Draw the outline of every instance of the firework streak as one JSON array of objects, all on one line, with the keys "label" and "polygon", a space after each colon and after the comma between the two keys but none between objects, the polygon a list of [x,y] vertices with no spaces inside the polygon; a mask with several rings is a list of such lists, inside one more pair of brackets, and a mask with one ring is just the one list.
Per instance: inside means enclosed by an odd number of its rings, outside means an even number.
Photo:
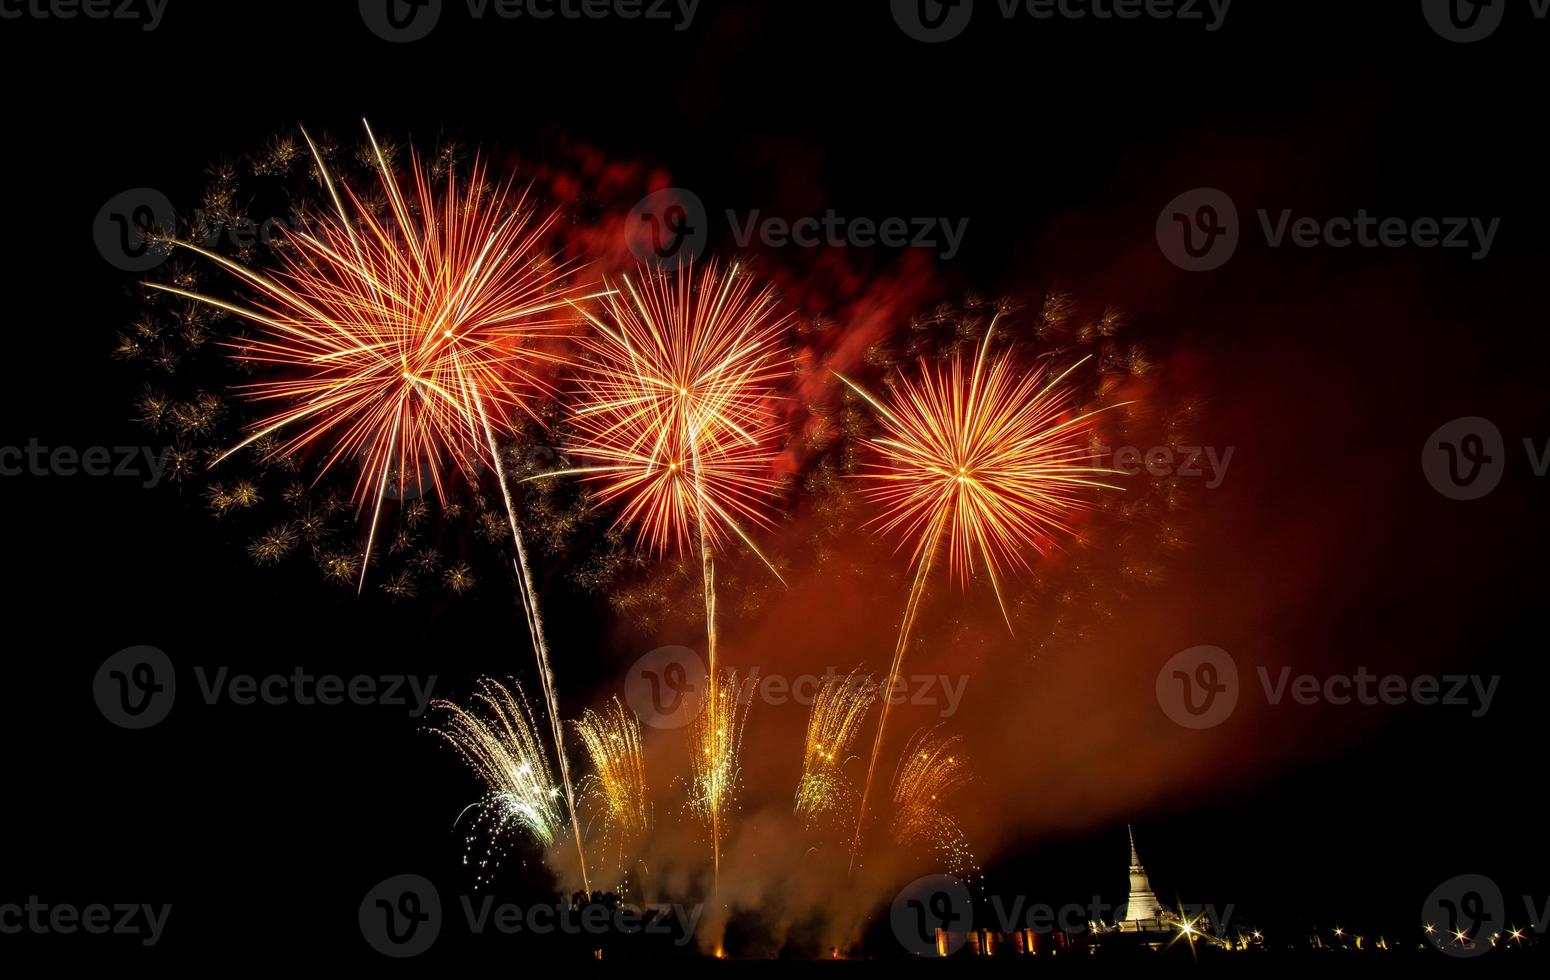
[{"label": "firework streak", "polygon": [[604,842],[613,842],[617,864],[623,869],[625,848],[644,837],[653,825],[651,805],[648,799],[640,721],[615,697],[600,712],[588,708],[574,726],[591,763],[592,773],[580,784],[583,800],[591,800],[596,808]]},{"label": "firework streak", "polygon": [[[877,411],[884,435],[868,441],[880,458],[862,474],[868,497],[883,509],[871,525],[915,543],[911,559],[914,575],[884,691],[896,684],[929,578],[940,552],[946,550],[950,575],[962,587],[981,566],[989,578],[1009,629],[1011,624],[1000,582],[1006,567],[1030,568],[1026,547],[1044,556],[1054,547],[1056,537],[1071,530],[1065,519],[1085,506],[1085,491],[1105,485],[1092,478],[1110,471],[1095,467],[1089,436],[1096,412],[1074,413],[1075,392],[1062,384],[1081,362],[1052,378],[1044,370],[1024,371],[1008,356],[989,361],[989,348],[1000,314],[992,320],[971,367],[956,356],[945,371],[921,362],[919,377],[901,379],[893,400],[882,402],[843,376],[839,377]],[[851,871],[858,860],[870,793],[891,707],[884,698],[860,803],[851,855]]]},{"label": "firework streak", "polygon": [[[468,808],[482,807],[489,847],[480,862],[481,876],[487,876],[507,832],[514,829],[525,833],[541,846],[550,846],[563,822],[556,803],[560,790],[554,785],[533,713],[519,685],[508,688],[490,678],[480,678],[474,701],[485,710],[467,710],[449,701],[437,701],[432,706],[448,713],[447,723],[433,730],[456,750],[487,786],[486,798]],[[469,836],[470,843],[480,835],[477,829]]]},{"label": "firework streak", "polygon": [[974,862],[963,834],[945,808],[945,802],[970,782],[969,768],[960,755],[960,736],[943,737],[934,730],[924,730],[912,737],[903,754],[896,770],[892,789],[893,817],[890,830],[893,841],[902,848],[924,843],[934,847],[946,858],[950,870],[957,873],[967,870]]},{"label": "firework streak", "polygon": [[825,680],[813,704],[804,742],[803,774],[796,793],[794,809],[810,826],[824,815],[842,810],[855,795],[843,776],[842,768],[850,760],[849,751],[879,693],[871,677],[854,672],[843,678],[833,677]]},{"label": "firework streak", "polygon": [[[780,576],[743,527],[743,522],[768,528],[767,501],[775,486],[769,475],[781,426],[771,406],[776,384],[792,372],[782,340],[786,319],[776,314],[772,289],[755,289],[735,266],[725,275],[712,265],[696,278],[692,268],[671,276],[643,273],[639,285],[626,277],[623,288],[606,297],[599,315],[576,306],[596,330],[586,341],[574,454],[588,465],[567,472],[599,483],[598,503],[620,505],[616,524],[634,524],[641,542],[657,554],[697,547],[701,559],[709,670],[705,748],[716,754],[728,747],[720,714],[725,700],[720,690],[714,553],[736,538]],[[719,884],[722,803],[736,762],[715,756],[694,760],[707,782],[700,787],[699,807],[711,825],[714,873]]]},{"label": "firework streak", "polygon": [[439,498],[446,500],[441,472],[452,467],[475,479],[482,459],[499,478],[514,541],[519,595],[538,666],[555,751],[573,824],[584,887],[590,890],[559,718],[553,675],[529,566],[494,432],[518,412],[530,414],[529,395],[549,390],[535,370],[541,363],[558,361],[540,343],[570,329],[576,304],[594,298],[567,288],[568,268],[551,262],[541,248],[555,218],[535,220],[523,197],[512,198],[506,185],[489,190],[486,169],[476,160],[462,185],[453,174],[439,199],[417,157],[411,161],[415,206],[411,208],[368,124],[366,130],[390,216],[384,220],[350,188],[337,185],[315,143],[306,136],[334,211],[288,235],[277,273],[267,276],[191,243],[177,243],[219,265],[255,294],[248,306],[156,283],[152,287],[231,312],[257,325],[259,336],[228,341],[239,360],[270,369],[285,369],[285,376],[245,386],[248,398],[284,406],[252,427],[249,437],[214,462],[218,463],[243,447],[276,435],[275,455],[320,451],[323,472],[349,458],[363,460],[354,493],[359,511],[370,515],[358,589],[363,588],[391,479],[427,473]]}]

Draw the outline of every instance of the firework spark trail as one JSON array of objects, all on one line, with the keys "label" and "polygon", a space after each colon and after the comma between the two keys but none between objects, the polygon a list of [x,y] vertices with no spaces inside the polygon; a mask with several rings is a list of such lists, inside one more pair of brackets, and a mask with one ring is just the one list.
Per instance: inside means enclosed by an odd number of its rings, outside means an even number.
[{"label": "firework spark trail", "polygon": [[[770,527],[766,501],[776,488],[769,474],[781,425],[771,406],[775,384],[792,372],[782,339],[787,320],[775,314],[772,288],[755,290],[735,265],[725,276],[712,264],[698,278],[690,268],[673,277],[644,274],[640,285],[629,279],[605,301],[601,316],[577,307],[596,329],[583,345],[588,355],[581,378],[583,407],[577,412],[575,455],[590,465],[547,476],[578,474],[599,484],[598,505],[622,504],[616,525],[635,524],[640,541],[657,554],[696,546],[701,560],[709,669],[707,730],[713,734],[724,728],[717,716],[725,700],[720,684],[714,555],[717,549],[739,539],[781,578],[741,523]],[[711,826],[714,874],[719,885],[722,779],[716,776],[707,783],[703,811]],[[736,762],[712,759],[707,771],[721,774]],[[705,742],[711,752],[721,751],[721,738]]]},{"label": "firework spark trail", "polygon": [[973,864],[973,858],[960,828],[945,808],[945,803],[970,782],[970,772],[961,754],[961,736],[941,736],[935,729],[918,732],[908,743],[896,769],[892,790],[894,813],[890,828],[893,841],[902,848],[925,842],[938,849],[949,861],[950,869],[956,872],[965,870]]},{"label": "firework spark trail", "polygon": [[696,716],[690,727],[690,743],[694,750],[691,755],[691,776],[690,809],[707,822],[713,822],[716,815],[735,800],[741,781],[740,755],[742,741],[752,699],[744,696],[736,672],[729,671],[713,688],[715,700]]},{"label": "firework spark trail", "polygon": [[481,874],[487,870],[499,849],[505,832],[514,828],[525,833],[541,846],[550,846],[564,820],[558,809],[559,787],[555,786],[547,762],[547,755],[530,706],[519,684],[509,688],[490,678],[480,678],[473,708],[466,709],[450,701],[435,701],[431,707],[447,712],[447,722],[432,730],[454,748],[486,785],[486,798],[470,807],[482,807],[491,826],[489,848],[480,863]]},{"label": "firework spark trail", "polygon": [[[1093,465],[1096,456],[1088,440],[1097,412],[1075,413],[1075,392],[1062,384],[1081,362],[1050,378],[1043,369],[1019,374],[1012,357],[989,361],[989,348],[1001,315],[993,318],[970,369],[956,355],[946,370],[934,369],[922,360],[919,377],[902,379],[896,397],[886,404],[842,376],[843,381],[877,410],[884,437],[868,441],[883,461],[869,465],[867,496],[883,509],[871,525],[915,542],[911,560],[915,572],[884,691],[894,689],[929,580],[940,551],[946,550],[950,576],[963,588],[980,566],[990,580],[1008,629],[1012,626],[1000,582],[1004,567],[1031,568],[1025,547],[1047,556],[1059,535],[1070,532],[1066,517],[1086,507],[1085,492],[1107,485],[1092,478],[1110,471]],[[871,790],[891,708],[885,698],[863,788],[851,854],[852,873],[858,859]]]},{"label": "firework spark trail", "polygon": [[880,693],[870,678],[853,671],[848,676],[827,678],[814,699],[804,742],[803,774],[796,793],[794,811],[811,825],[823,814],[840,811],[854,794],[844,778],[842,768],[851,758],[848,754],[864,723],[871,706]]},{"label": "firework spark trail", "polygon": [[518,592],[538,666],[551,729],[551,735],[560,767],[563,785],[578,855],[579,866],[586,894],[591,894],[580,827],[567,757],[564,750],[563,728],[559,716],[558,701],[543,621],[510,486],[489,418],[475,392],[475,402],[488,444],[492,465],[497,475],[517,557],[513,564],[519,585]]},{"label": "firework spark trail", "polygon": [[600,711],[586,710],[579,721],[573,723],[591,764],[591,772],[581,783],[582,798],[595,802],[603,828],[602,838],[616,845],[618,865],[623,868],[625,848],[649,832],[653,822],[651,805],[648,796],[640,721],[615,697]]},{"label": "firework spark trail", "polygon": [[[538,664],[567,803],[574,817],[574,803],[548,652],[527,558],[494,432],[517,410],[535,418],[526,396],[550,391],[535,369],[563,360],[541,346],[544,340],[569,332],[578,303],[597,298],[567,287],[570,268],[552,263],[542,249],[556,216],[535,221],[524,196],[511,197],[509,185],[486,189],[487,170],[476,159],[462,188],[453,173],[439,199],[417,157],[410,160],[416,206],[411,209],[368,123],[365,127],[391,217],[384,220],[347,185],[340,190],[315,142],[303,131],[335,212],[289,234],[278,272],[268,276],[191,243],[177,244],[219,265],[256,294],[249,306],[158,283],[151,287],[236,314],[261,328],[259,337],[227,342],[242,362],[290,370],[290,376],[243,386],[253,400],[284,403],[285,407],[252,426],[250,435],[215,461],[274,435],[272,454],[279,457],[315,448],[323,454],[318,478],[348,457],[363,460],[355,488],[357,510],[370,516],[357,590],[363,590],[385,500],[395,474],[403,486],[412,467],[417,482],[427,473],[439,499],[447,499],[441,473],[448,462],[473,480],[483,457],[498,476],[513,534],[519,595]],[[578,822],[572,818],[584,886],[590,890]]]}]

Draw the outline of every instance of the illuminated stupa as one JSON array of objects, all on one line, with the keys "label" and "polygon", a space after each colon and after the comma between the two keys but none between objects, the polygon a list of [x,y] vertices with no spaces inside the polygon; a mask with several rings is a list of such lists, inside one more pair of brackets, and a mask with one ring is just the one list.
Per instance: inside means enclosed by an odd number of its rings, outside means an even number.
[{"label": "illuminated stupa", "polygon": [[1182,921],[1175,912],[1162,904],[1153,891],[1146,871],[1139,858],[1132,828],[1127,825],[1130,845],[1129,894],[1125,908],[1118,915],[1116,925],[1118,931],[1134,933],[1175,933]]}]

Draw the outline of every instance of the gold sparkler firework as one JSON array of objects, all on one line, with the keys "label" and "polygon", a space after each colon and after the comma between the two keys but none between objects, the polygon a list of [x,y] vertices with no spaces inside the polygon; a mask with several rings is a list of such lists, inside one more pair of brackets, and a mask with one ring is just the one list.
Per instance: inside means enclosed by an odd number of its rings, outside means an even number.
[{"label": "gold sparkler firework", "polygon": [[[770,526],[767,502],[775,486],[769,476],[781,427],[772,406],[775,384],[792,373],[783,339],[787,320],[776,313],[773,289],[758,288],[734,266],[725,275],[713,264],[696,277],[692,267],[673,276],[643,273],[639,284],[630,279],[605,299],[599,314],[581,310],[596,330],[584,343],[587,356],[580,379],[583,407],[577,412],[574,454],[587,465],[569,471],[599,484],[598,503],[621,505],[616,524],[634,524],[641,542],[657,554],[698,546],[701,563],[709,668],[707,733],[722,731],[714,554],[736,537],[779,575],[742,525]],[[712,776],[702,799],[711,828],[715,874],[719,883],[722,776]],[[735,767],[735,760],[712,758],[705,772],[724,774]],[[714,736],[703,745],[718,752],[726,741]]]},{"label": "gold sparkler firework", "polygon": [[599,712],[588,708],[574,724],[593,769],[580,786],[583,801],[591,800],[596,806],[604,843],[613,842],[618,865],[623,868],[625,849],[643,838],[653,825],[652,810],[647,791],[640,722],[616,697]]},{"label": "gold sparkler firework", "polygon": [[854,671],[845,677],[831,677],[824,682],[814,702],[806,732],[802,778],[796,793],[795,812],[811,825],[825,814],[840,811],[854,798],[854,792],[843,775],[843,766],[851,760],[850,750],[878,693],[871,677]]},{"label": "gold sparkler firework", "polygon": [[946,803],[970,781],[970,771],[961,754],[961,737],[943,736],[933,729],[918,732],[909,742],[895,772],[892,790],[893,814],[890,830],[894,842],[902,848],[924,843],[933,846],[947,859],[951,871],[957,872],[969,869],[975,862],[958,825],[945,808]]},{"label": "gold sparkler firework", "polygon": [[[1087,506],[1085,492],[1106,485],[1093,478],[1109,471],[1093,465],[1097,456],[1087,440],[1097,412],[1075,413],[1075,394],[1062,384],[1080,362],[1053,377],[1043,369],[1023,371],[1009,355],[990,360],[989,349],[1000,314],[993,318],[971,367],[956,355],[945,371],[921,362],[919,377],[902,379],[894,399],[884,403],[841,375],[841,379],[876,410],[885,434],[868,442],[882,459],[866,469],[867,496],[884,510],[870,525],[915,541],[911,559],[914,575],[884,691],[894,689],[933,566],[945,548],[950,575],[962,587],[980,567],[990,580],[1007,625],[1012,628],[1000,582],[1005,567],[1030,568],[1026,547],[1043,556],[1053,548],[1057,536],[1070,530],[1066,518]],[[858,856],[872,784],[891,706],[884,700],[861,797],[851,855],[852,872]]]},{"label": "gold sparkler firework", "polygon": [[691,723],[689,731],[692,750],[689,808],[714,827],[717,817],[737,796],[741,780],[740,756],[742,739],[752,699],[743,697],[736,672],[728,672],[718,684],[712,685],[708,697],[713,698]]},{"label": "gold sparkler firework", "polygon": [[[480,678],[472,710],[448,701],[433,702],[433,707],[447,712],[447,723],[432,730],[450,744],[483,781],[488,791],[484,799],[468,808],[482,807],[482,818],[487,824],[488,848],[479,863],[480,880],[485,880],[509,830],[524,832],[542,847],[550,846],[564,821],[558,807],[561,791],[552,778],[531,707],[518,684],[509,688],[489,678]],[[470,844],[481,834],[478,826],[469,838]]]},{"label": "gold sparkler firework", "polygon": [[[369,125],[365,126],[390,216],[385,220],[350,187],[337,185],[316,145],[305,133],[318,173],[336,211],[287,236],[290,246],[275,274],[263,274],[192,243],[176,243],[219,265],[255,294],[249,306],[162,284],[150,284],[157,289],[234,313],[260,327],[256,338],[228,342],[240,360],[288,374],[245,386],[247,397],[284,406],[253,426],[250,436],[215,461],[261,441],[272,442],[275,456],[321,451],[323,473],[347,459],[363,460],[354,493],[358,510],[370,515],[357,588],[363,588],[390,483],[429,477],[438,498],[447,498],[441,474],[448,464],[473,478],[482,459],[493,468],[499,480],[515,547],[519,597],[536,656],[568,808],[574,817],[574,802],[547,648],[524,545],[495,436],[517,410],[532,415],[526,397],[547,387],[535,371],[541,363],[559,361],[542,343],[574,325],[573,308],[588,297],[566,286],[569,269],[551,262],[542,247],[555,218],[535,219],[523,196],[513,197],[505,185],[488,190],[486,169],[477,160],[463,184],[449,171],[446,190],[439,197],[418,158],[411,159],[414,207],[402,191]],[[590,892],[578,821],[573,821],[583,881]]]}]

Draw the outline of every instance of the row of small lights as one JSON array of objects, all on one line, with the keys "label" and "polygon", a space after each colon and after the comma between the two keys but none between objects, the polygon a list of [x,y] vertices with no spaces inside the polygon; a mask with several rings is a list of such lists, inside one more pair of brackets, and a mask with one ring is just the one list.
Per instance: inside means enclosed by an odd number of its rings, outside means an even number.
[{"label": "row of small lights", "polygon": [[[1207,935],[1195,926],[1199,918],[1182,922],[1179,926],[1179,935],[1175,941],[1180,938],[1188,940],[1192,945],[1195,938]],[[1360,950],[1365,937],[1359,935],[1351,936],[1339,925],[1332,930],[1332,935],[1337,939],[1342,940],[1352,938]],[[1509,928],[1506,938],[1515,944],[1521,945],[1526,937],[1525,930],[1518,928]],[[1470,942],[1470,938],[1464,930],[1456,930],[1451,934],[1454,942],[1460,945]],[[1501,932],[1491,934],[1490,941],[1493,947],[1498,945],[1504,940]],[[1253,941],[1262,943],[1266,939],[1261,931],[1255,930],[1249,935]],[[1380,936],[1375,948],[1386,950],[1391,947],[1385,937]],[[1434,924],[1429,923],[1423,928],[1427,936],[1434,936],[1438,930]],[[1245,949],[1248,941],[1240,931],[1238,949]],[[1227,948],[1233,948],[1229,943]]]}]

